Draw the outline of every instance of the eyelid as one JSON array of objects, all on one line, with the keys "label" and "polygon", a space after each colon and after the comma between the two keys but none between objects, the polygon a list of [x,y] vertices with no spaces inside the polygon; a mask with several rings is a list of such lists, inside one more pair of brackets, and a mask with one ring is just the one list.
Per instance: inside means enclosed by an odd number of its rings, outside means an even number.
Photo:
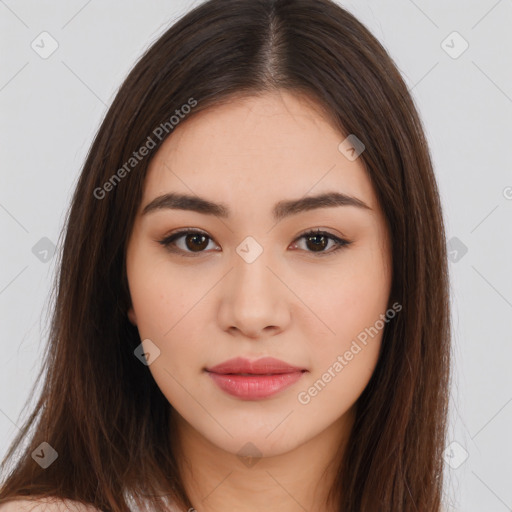
[{"label": "eyelid", "polygon": [[190,256],[194,257],[199,256],[207,251],[195,253],[187,251],[184,251],[178,248],[173,248],[171,244],[176,240],[180,238],[189,234],[193,234],[202,235],[211,240],[214,241],[213,237],[212,237],[206,232],[196,228],[182,228],[167,235],[162,239],[158,240],[158,243],[164,246],[164,248],[173,253],[177,253],[186,257]]},{"label": "eyelid", "polygon": [[326,228],[309,228],[304,231],[300,234],[295,237],[293,243],[295,243],[302,238],[308,235],[313,236],[317,235],[324,236],[334,241],[336,245],[335,245],[334,249],[327,251],[321,251],[317,252],[313,251],[305,251],[308,255],[312,255],[316,257],[326,257],[331,255],[337,252],[341,249],[345,248],[352,244],[353,242],[343,235],[339,236],[332,233]]},{"label": "eyelid", "polygon": [[[316,256],[328,256],[349,245],[353,242],[343,235],[338,236],[323,228],[310,228],[305,230],[294,238],[292,244],[296,244],[300,239],[306,236],[324,236],[336,243],[335,248],[328,251],[303,251]],[[172,243],[183,236],[194,234],[202,235],[216,243],[214,239],[205,231],[195,228],[182,228],[167,235],[162,239],[157,242],[165,247],[169,252],[176,253],[185,257],[198,257],[211,251],[200,251],[196,253],[176,248],[172,248]]]}]

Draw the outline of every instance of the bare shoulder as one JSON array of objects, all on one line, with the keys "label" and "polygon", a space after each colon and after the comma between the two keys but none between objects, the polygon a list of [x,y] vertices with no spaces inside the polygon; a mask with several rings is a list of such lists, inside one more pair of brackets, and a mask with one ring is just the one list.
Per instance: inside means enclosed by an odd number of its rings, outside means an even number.
[{"label": "bare shoulder", "polygon": [[91,505],[85,505],[79,502],[70,500],[65,500],[57,498],[41,498],[37,499],[16,499],[7,503],[0,505],[0,512],[102,512]]}]

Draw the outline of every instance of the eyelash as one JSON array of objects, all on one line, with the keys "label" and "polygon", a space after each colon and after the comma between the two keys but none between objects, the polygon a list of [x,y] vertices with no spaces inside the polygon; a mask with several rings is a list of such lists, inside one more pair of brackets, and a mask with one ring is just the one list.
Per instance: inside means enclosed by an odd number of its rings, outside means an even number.
[{"label": "eyelash", "polygon": [[[211,240],[214,240],[204,232],[192,229],[185,229],[172,234],[158,241],[158,242],[171,252],[180,254],[181,256],[188,257],[194,257],[199,256],[206,251],[191,252],[171,247],[174,241],[186,235],[202,235]],[[294,243],[303,238],[306,238],[312,236],[323,236],[335,242],[335,248],[328,251],[321,251],[317,252],[313,251],[305,251],[321,257],[331,255],[339,250],[345,248],[353,242],[338,237],[322,230],[312,230],[304,233],[295,239]]]}]

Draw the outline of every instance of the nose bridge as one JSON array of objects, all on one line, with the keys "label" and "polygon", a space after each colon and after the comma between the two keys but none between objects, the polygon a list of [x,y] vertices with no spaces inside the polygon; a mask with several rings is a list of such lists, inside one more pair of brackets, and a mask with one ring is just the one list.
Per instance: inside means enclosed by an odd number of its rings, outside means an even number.
[{"label": "nose bridge", "polygon": [[[233,278],[237,291],[244,292],[244,286],[249,294],[255,294],[266,293],[265,288],[271,287],[270,278],[274,277],[267,267],[273,265],[270,261],[271,250],[263,245],[265,241],[260,236],[260,242],[253,236],[247,236],[236,248],[236,256],[234,262],[235,269]],[[255,297],[256,301],[259,298]]]},{"label": "nose bridge", "polygon": [[231,329],[235,327],[247,335],[255,336],[265,328],[271,326],[282,329],[286,318],[286,309],[283,302],[282,290],[277,279],[269,268],[273,267],[270,249],[266,249],[255,237],[248,236],[237,246],[233,261],[233,268],[224,287],[221,302],[221,319],[225,329]]}]

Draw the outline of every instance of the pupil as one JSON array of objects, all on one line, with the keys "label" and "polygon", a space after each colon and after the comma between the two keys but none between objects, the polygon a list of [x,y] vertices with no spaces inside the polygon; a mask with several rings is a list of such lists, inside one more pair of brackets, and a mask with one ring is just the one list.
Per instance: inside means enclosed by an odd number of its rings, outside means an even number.
[{"label": "pupil", "polygon": [[[203,249],[209,244],[205,243],[206,240],[206,236],[199,234],[191,234],[186,237],[187,245],[188,249],[194,250],[194,248],[199,250]],[[191,239],[195,239],[197,238],[201,238],[203,239],[203,243],[198,245],[198,244],[193,243],[190,247],[188,243]]]},{"label": "pupil", "polygon": [[[312,245],[317,249],[319,248],[321,249],[325,248],[325,236],[323,235],[313,235],[315,236],[310,236],[308,237],[308,241],[312,241],[310,240],[315,239],[321,238],[324,243],[321,243],[321,245],[316,244],[316,243]],[[318,252],[320,252],[319,250]]]}]

